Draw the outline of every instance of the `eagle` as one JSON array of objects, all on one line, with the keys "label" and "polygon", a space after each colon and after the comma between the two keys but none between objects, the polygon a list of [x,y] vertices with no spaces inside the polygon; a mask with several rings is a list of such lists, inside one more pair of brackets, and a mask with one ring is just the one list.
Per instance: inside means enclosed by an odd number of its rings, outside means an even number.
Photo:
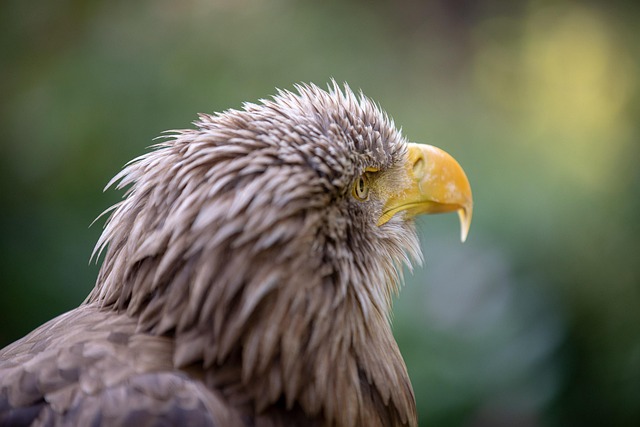
[{"label": "eagle", "polygon": [[47,322],[0,352],[0,426],[142,426],[181,425],[204,426],[417,426],[417,414],[412,386],[390,325],[392,299],[401,287],[403,268],[422,261],[414,218],[425,213],[458,212],[464,242],[471,222],[473,202],[469,182],[462,168],[449,154],[432,146],[408,142],[391,118],[371,99],[333,81],[326,90],[312,84],[299,84],[292,90],[278,90],[273,97],[220,113],[199,115],[192,129],[171,131],[145,154],[131,161],[106,186],[126,189],[122,200],[104,213],[109,216],[91,257],[103,259],[94,288],[80,306]]}]

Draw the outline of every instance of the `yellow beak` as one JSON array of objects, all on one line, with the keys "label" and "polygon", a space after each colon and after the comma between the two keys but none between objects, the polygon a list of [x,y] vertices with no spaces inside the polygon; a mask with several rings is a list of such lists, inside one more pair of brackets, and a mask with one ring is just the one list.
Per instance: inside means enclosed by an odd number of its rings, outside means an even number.
[{"label": "yellow beak", "polygon": [[465,241],[471,224],[473,204],[470,184],[462,168],[452,156],[440,149],[429,145],[410,143],[408,151],[406,171],[408,178],[401,188],[391,194],[387,199],[381,216],[378,222],[379,226],[383,225],[397,213],[403,211],[411,218],[421,214],[427,214],[457,211],[460,219],[461,229],[461,241]]}]

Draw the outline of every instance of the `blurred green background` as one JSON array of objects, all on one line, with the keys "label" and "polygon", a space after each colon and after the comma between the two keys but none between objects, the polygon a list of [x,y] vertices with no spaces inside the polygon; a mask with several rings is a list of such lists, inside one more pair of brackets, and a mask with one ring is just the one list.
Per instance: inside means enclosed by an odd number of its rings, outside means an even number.
[{"label": "blurred green background", "polygon": [[0,346],[10,343],[41,323],[79,304],[91,289],[99,267],[87,263],[103,221],[88,228],[93,219],[122,195],[101,189],[126,161],[140,154],[162,130],[190,127],[197,113],[241,107],[243,101],[256,101],[299,82],[345,81],[380,103],[395,119],[409,139],[438,145],[453,154],[466,170],[474,189],[475,213],[468,242],[461,245],[455,215],[428,217],[419,221],[426,262],[415,270],[395,305],[394,328],[413,381],[423,426],[640,426],[640,81],[640,6],[634,1],[585,2],[555,1],[311,1],[62,1],[32,2],[4,0],[0,7],[0,187]]}]

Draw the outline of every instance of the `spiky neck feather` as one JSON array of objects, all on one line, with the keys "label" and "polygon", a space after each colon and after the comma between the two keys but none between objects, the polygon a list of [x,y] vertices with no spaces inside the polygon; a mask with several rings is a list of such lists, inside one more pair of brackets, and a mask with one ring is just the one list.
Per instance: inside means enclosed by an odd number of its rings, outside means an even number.
[{"label": "spiky neck feather", "polygon": [[181,368],[197,362],[212,372],[224,364],[239,363],[239,374],[233,391],[242,388],[258,413],[279,401],[337,425],[415,424],[415,406],[409,378],[388,324],[391,294],[398,289],[402,264],[420,256],[413,226],[396,217],[381,229],[359,223],[348,200],[347,185],[367,163],[389,168],[403,156],[404,142],[387,117],[365,97],[358,99],[348,89],[325,92],[313,86],[299,87],[300,95],[283,92],[272,101],[245,105],[245,110],[201,117],[196,130],[181,131],[129,165],[114,179],[120,188],[131,185],[124,199],[112,212],[96,250],[107,249],[97,284],[88,299],[139,318],[139,330],[157,334],[172,333],[176,339],[175,365]]}]

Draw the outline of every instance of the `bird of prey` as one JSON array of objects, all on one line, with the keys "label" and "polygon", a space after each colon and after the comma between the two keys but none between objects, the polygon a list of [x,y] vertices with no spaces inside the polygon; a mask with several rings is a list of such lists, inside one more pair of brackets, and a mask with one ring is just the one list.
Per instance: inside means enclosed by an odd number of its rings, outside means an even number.
[{"label": "bird of prey", "polygon": [[422,259],[413,218],[422,213],[459,212],[464,241],[472,216],[472,193],[465,173],[453,158],[436,147],[408,142],[391,120],[373,101],[333,82],[326,91],[314,85],[297,85],[295,91],[279,91],[275,97],[213,115],[200,114],[194,129],[173,131],[149,152],[129,163],[108,185],[127,189],[122,201],[113,206],[93,254],[103,260],[95,286],[82,305],[50,321],[0,351],[0,425],[73,426],[123,425],[264,426],[417,426],[413,389],[389,323],[392,298],[399,290],[403,267]]}]

